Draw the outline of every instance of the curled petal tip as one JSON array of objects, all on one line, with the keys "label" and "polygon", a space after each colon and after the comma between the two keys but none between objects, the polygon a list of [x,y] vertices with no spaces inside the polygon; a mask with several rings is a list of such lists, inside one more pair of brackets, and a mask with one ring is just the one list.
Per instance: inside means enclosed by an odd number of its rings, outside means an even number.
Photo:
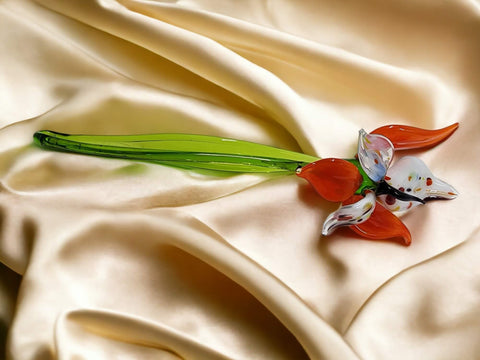
[{"label": "curled petal tip", "polygon": [[427,189],[426,194],[426,199],[455,199],[459,194],[455,188],[444,181],[435,177],[434,176],[432,185]]},{"label": "curled petal tip", "polygon": [[371,132],[373,134],[377,134],[385,136],[391,141],[396,151],[397,150],[401,150],[412,149],[435,146],[445,140],[459,127],[459,123],[455,123],[444,128],[433,130],[424,129],[405,125],[389,125],[378,128]]},{"label": "curled petal tip", "polygon": [[455,188],[451,187],[451,191],[447,193],[449,194],[447,195],[450,195],[449,199],[454,199],[459,196],[459,193]]}]

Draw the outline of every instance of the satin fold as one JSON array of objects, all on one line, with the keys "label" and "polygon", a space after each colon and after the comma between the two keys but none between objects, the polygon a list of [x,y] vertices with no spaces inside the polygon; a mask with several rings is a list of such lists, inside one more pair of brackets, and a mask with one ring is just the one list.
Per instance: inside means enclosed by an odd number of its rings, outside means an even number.
[{"label": "satin fold", "polygon": [[[178,1],[128,0],[0,0],[0,329],[0,348],[9,360],[58,359],[293,359],[332,360],[428,359],[478,359],[480,325],[479,258],[480,196],[478,191],[480,142],[479,7],[474,1],[316,1],[200,0]],[[432,201],[401,217],[413,237],[409,248],[387,241],[366,241],[347,229],[341,229],[322,237],[322,223],[339,204],[323,200],[305,180],[296,176],[249,174],[230,175],[189,171],[141,162],[46,151],[32,144],[32,136],[38,129],[80,134],[194,133],[240,139],[328,158],[351,158],[356,154],[358,133],[394,123],[436,130],[459,121],[459,129],[441,145],[424,151],[397,151],[394,160],[404,155],[419,156],[435,175],[453,185],[461,194],[453,201]]]}]

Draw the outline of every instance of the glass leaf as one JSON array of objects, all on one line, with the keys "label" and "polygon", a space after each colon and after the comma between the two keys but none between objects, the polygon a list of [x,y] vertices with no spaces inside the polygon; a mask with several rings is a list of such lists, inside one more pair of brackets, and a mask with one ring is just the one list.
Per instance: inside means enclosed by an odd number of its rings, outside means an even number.
[{"label": "glass leaf", "polygon": [[122,135],[70,135],[44,130],[34,134],[35,143],[46,149],[56,150],[91,155],[144,161],[188,169],[195,169],[212,170],[226,172],[252,172],[256,173],[283,172],[295,172],[297,168],[319,159],[312,156],[264,145],[244,141],[211,136],[187,134],[168,134]]}]

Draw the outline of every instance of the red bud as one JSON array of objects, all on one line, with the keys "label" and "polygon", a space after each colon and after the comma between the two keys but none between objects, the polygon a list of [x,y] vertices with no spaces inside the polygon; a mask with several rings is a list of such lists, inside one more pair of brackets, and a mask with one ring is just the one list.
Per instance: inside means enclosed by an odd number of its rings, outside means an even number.
[{"label": "red bud", "polygon": [[352,196],[362,183],[362,176],[356,166],[345,160],[332,158],[328,158],[313,162],[303,167],[297,175],[307,180],[312,185],[319,195],[329,201],[336,202],[344,201]]}]

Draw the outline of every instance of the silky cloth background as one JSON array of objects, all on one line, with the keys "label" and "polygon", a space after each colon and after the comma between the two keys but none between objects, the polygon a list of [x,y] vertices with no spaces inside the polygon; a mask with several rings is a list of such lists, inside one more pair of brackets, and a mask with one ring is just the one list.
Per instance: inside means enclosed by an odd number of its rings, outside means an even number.
[{"label": "silky cloth background", "polygon": [[[0,332],[8,359],[478,359],[480,355],[480,226],[479,196],[480,4],[474,1],[199,0],[181,1],[127,0],[0,0],[0,263]],[[32,145],[32,133],[41,129],[88,134],[195,133],[237,138],[325,157],[351,157],[355,152],[358,130],[398,123],[428,128],[438,128],[460,121],[460,129],[441,146],[418,154],[436,175],[454,185],[460,193],[458,200],[428,203],[402,218],[414,236],[412,246],[362,240],[346,229],[322,238],[321,223],[338,206],[321,199],[304,180],[293,176],[240,175],[221,177],[143,163],[44,151]]]}]

